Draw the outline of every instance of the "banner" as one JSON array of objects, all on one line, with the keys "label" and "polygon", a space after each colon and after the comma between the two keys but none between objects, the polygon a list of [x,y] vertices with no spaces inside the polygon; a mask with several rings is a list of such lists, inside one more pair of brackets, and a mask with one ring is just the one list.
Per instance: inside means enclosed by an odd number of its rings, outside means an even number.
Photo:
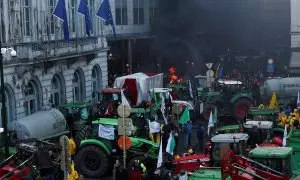
[{"label": "banner", "polygon": [[102,138],[110,140],[114,140],[115,135],[114,128],[113,126],[104,126],[100,124],[99,125],[98,136]]}]

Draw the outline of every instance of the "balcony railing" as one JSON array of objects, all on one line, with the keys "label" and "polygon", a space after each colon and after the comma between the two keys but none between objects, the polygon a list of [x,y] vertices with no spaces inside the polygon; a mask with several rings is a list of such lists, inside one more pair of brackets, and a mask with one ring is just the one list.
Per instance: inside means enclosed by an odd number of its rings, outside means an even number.
[{"label": "balcony railing", "polygon": [[63,40],[58,40],[39,42],[23,43],[12,45],[17,52],[17,59],[15,59],[24,63],[29,62],[37,62],[40,60],[53,60],[66,57],[66,58],[71,57],[78,56],[84,54],[89,54],[98,52],[102,50],[106,50],[107,46],[106,37],[88,37],[82,38],[71,39],[69,43]]}]

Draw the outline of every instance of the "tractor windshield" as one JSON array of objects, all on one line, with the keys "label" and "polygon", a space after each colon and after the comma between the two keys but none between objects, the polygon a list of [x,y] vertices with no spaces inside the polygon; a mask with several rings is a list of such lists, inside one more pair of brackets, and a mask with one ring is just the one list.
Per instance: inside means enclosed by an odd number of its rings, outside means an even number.
[{"label": "tractor windshield", "polygon": [[104,93],[102,97],[102,101],[107,102],[117,101],[121,101],[121,94],[119,93]]},{"label": "tractor windshield", "polygon": [[[254,158],[253,160],[266,166],[272,169],[282,173],[285,174],[291,175],[291,156],[289,156],[285,159],[273,158],[272,159],[268,158]],[[260,166],[259,168],[261,168]]]}]

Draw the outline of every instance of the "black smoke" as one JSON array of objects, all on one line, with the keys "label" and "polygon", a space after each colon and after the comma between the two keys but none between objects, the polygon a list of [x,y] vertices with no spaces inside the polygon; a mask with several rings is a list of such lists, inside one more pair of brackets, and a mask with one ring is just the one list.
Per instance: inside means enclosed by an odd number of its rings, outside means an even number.
[{"label": "black smoke", "polygon": [[[215,60],[216,56],[226,53],[233,53],[234,55],[247,55],[251,56],[262,55],[267,55],[275,59],[279,60],[278,51],[289,47],[290,43],[290,4],[289,0],[159,0],[157,3],[158,11],[157,9],[156,23],[153,27],[153,31],[155,39],[152,45],[152,49],[159,61],[164,66],[164,70],[171,65],[175,65],[181,74],[185,74],[188,72],[202,73],[205,68],[205,62],[210,62]],[[194,67],[191,66],[190,61],[194,61]]]}]

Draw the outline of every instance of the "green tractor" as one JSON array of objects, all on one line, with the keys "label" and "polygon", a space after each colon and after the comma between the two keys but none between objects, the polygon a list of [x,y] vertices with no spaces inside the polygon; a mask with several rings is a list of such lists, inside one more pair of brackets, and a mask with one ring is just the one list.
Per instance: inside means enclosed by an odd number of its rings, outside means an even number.
[{"label": "green tractor", "polygon": [[247,117],[247,119],[251,119],[255,121],[272,121],[275,125],[278,121],[278,116],[280,112],[279,109],[262,108],[256,107],[251,107],[249,110]]},{"label": "green tractor", "polygon": [[[117,141],[119,137],[117,134],[116,130],[118,126],[118,120],[109,118],[101,118],[92,122],[93,126],[93,130],[90,136],[83,140],[81,142],[77,150],[75,161],[75,165],[80,174],[90,178],[100,178],[106,174],[108,170],[113,168],[113,164],[116,159],[122,159],[123,155],[123,151],[119,147]],[[130,137],[131,143],[131,147],[127,150],[126,154],[126,158],[127,166],[129,167],[133,164],[136,159],[143,161],[145,160],[146,156],[152,161],[156,161],[158,156],[159,150],[159,145],[148,140],[140,138]],[[99,126],[103,126],[108,127],[115,129],[112,135],[110,139],[105,138],[99,135]]]},{"label": "green tractor", "polygon": [[215,91],[207,92],[208,93],[203,93],[203,115],[204,119],[208,120],[211,110],[215,107],[217,107],[219,114],[219,116],[231,116],[235,119],[239,121],[245,120],[244,119],[248,112],[253,102],[253,99],[251,93],[246,90],[242,87],[242,82],[238,81],[218,81],[216,86]]},{"label": "green tractor", "polygon": [[296,177],[300,176],[300,130],[298,129],[294,129],[296,130],[291,130],[287,137],[287,147],[265,147],[263,146],[254,148],[254,149],[249,152],[249,157],[256,161],[282,173],[286,175],[291,179],[295,179]]},{"label": "green tractor", "polygon": [[70,130],[70,137],[73,137],[76,144],[77,145],[79,145],[82,139],[84,139],[87,135],[88,137],[91,130],[91,124],[93,117],[93,116],[90,112],[91,107],[85,102],[73,103],[72,101],[71,103],[67,103],[59,107],[59,109],[65,117],[66,120]]}]

